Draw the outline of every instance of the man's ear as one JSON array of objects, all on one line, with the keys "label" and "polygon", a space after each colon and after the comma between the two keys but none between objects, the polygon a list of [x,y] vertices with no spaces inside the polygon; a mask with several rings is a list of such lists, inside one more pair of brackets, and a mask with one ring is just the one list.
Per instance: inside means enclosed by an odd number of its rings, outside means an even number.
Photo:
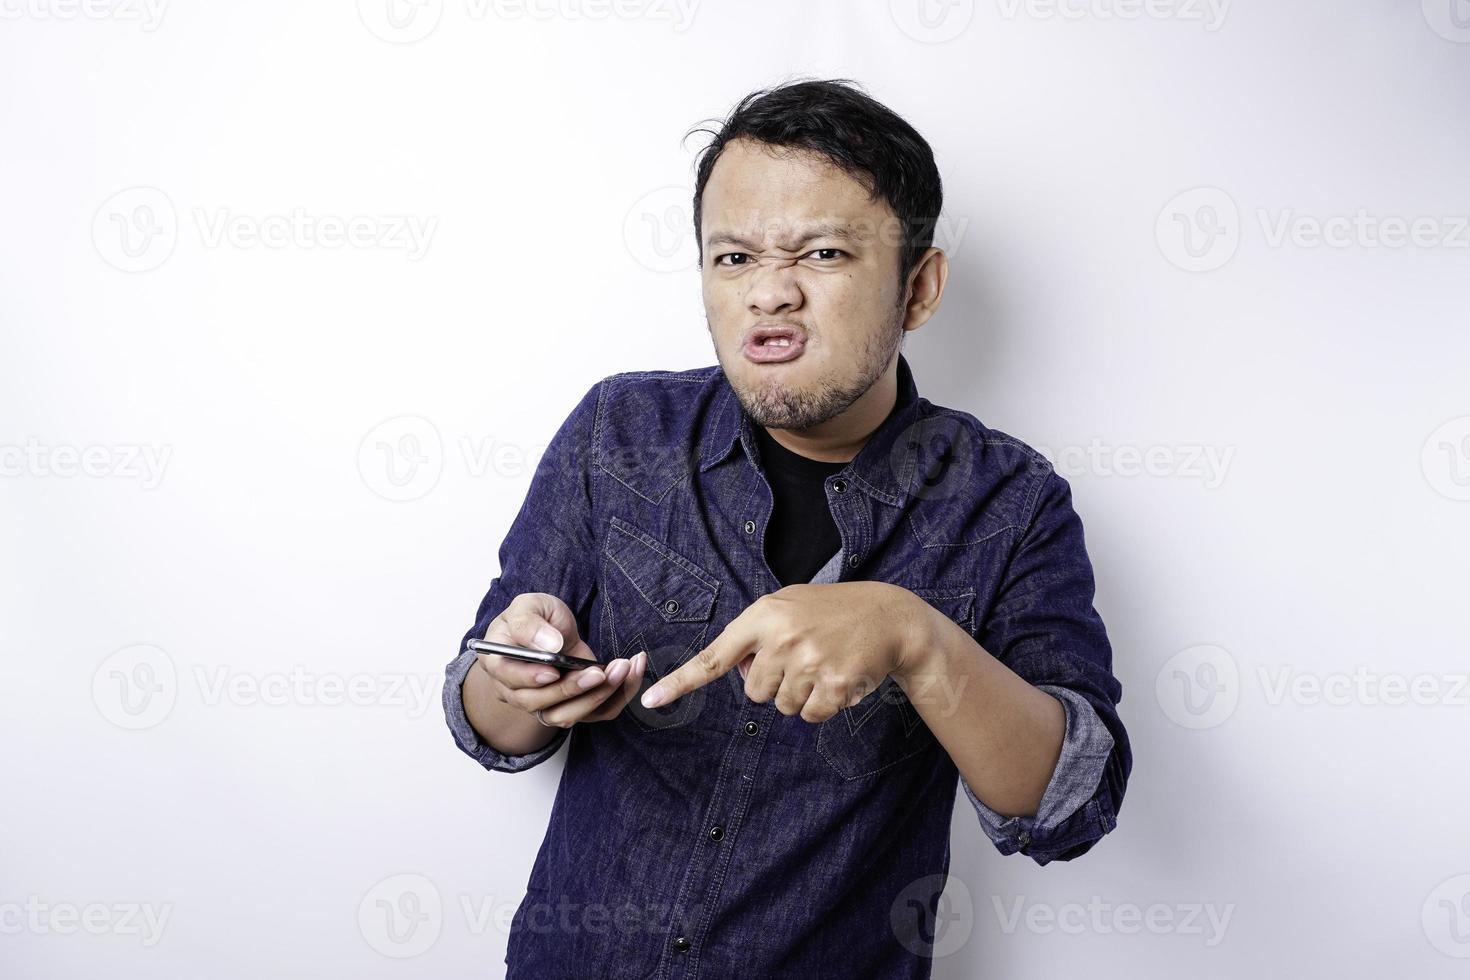
[{"label": "man's ear", "polygon": [[924,253],[911,272],[903,324],[903,330],[910,331],[918,329],[938,310],[949,273],[949,265],[946,253],[938,247],[930,246]]}]

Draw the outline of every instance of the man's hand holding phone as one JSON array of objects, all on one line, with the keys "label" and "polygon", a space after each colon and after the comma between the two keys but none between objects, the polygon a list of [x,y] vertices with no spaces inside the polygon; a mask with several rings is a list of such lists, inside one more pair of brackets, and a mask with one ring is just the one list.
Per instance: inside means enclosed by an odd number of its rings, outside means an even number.
[{"label": "man's hand holding phone", "polygon": [[595,664],[577,669],[565,669],[525,661],[498,653],[479,652],[475,669],[487,675],[497,700],[535,716],[543,725],[567,728],[580,721],[604,721],[616,717],[639,689],[648,658],[645,652],[604,665],[596,663],[596,655],[579,635],[574,614],[560,598],[546,593],[519,594],[489,625],[483,638],[488,641],[555,653]]}]

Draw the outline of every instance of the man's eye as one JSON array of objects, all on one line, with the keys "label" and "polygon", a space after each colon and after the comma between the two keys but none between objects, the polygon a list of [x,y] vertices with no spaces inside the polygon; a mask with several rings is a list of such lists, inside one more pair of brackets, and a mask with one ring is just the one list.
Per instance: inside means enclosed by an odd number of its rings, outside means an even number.
[{"label": "man's eye", "polygon": [[[715,257],[713,261],[716,266],[735,267],[751,264],[753,260],[749,253],[725,253]],[[801,257],[815,256],[822,261],[832,261],[846,254],[841,249],[828,247],[814,250]],[[725,263],[723,259],[742,260]]]}]

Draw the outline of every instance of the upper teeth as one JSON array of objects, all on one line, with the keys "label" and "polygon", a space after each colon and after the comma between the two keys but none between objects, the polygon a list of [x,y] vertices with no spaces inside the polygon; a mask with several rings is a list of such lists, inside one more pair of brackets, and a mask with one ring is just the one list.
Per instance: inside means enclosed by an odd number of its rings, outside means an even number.
[{"label": "upper teeth", "polygon": [[783,337],[769,337],[764,341],[768,345],[790,346],[790,342],[789,338]]}]

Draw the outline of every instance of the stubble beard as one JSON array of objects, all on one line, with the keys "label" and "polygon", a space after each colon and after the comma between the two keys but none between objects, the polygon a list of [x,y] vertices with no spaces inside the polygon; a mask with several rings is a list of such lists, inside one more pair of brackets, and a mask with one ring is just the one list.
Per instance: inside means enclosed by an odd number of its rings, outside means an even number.
[{"label": "stubble beard", "polygon": [[725,374],[740,403],[753,422],[767,428],[801,431],[832,419],[845,411],[873,386],[887,369],[907,333],[902,327],[902,309],[895,309],[884,329],[869,338],[861,353],[856,374],[852,378],[823,380],[814,389],[794,388],[784,381],[772,379],[749,386],[735,380],[728,369]]}]

